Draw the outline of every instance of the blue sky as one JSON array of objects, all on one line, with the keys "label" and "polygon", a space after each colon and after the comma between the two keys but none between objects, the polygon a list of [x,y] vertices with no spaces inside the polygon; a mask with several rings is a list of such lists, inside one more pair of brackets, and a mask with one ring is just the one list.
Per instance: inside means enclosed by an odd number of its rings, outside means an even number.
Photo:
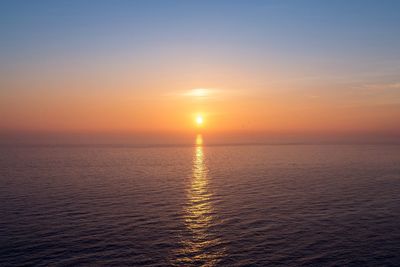
[{"label": "blue sky", "polygon": [[376,61],[383,61],[390,66],[399,60],[400,34],[400,5],[399,1],[230,1],[153,1],[3,1],[1,11],[1,37],[3,45],[1,51],[2,57],[21,60],[28,60],[36,54],[50,57],[54,56],[87,55],[89,58],[97,53],[115,55],[127,53],[152,53],[152,49],[179,49],[206,50],[217,54],[224,50],[239,57],[249,58],[256,61],[262,55],[278,56],[282,60],[316,61],[329,60],[333,64],[340,64],[341,59],[347,61],[351,67],[364,69],[366,64],[375,65]]}]

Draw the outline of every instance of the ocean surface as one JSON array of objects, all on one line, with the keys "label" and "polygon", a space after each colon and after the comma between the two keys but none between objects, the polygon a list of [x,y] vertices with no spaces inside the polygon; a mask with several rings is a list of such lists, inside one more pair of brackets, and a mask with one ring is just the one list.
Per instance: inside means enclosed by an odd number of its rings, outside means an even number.
[{"label": "ocean surface", "polygon": [[5,146],[0,149],[0,266],[400,266],[400,146],[380,145],[253,145],[211,146],[154,146],[146,147],[124,146]]}]

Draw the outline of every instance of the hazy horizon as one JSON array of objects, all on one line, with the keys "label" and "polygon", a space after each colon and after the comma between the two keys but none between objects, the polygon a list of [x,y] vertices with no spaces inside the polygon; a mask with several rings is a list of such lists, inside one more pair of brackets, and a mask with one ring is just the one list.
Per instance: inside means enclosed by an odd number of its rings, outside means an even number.
[{"label": "hazy horizon", "polygon": [[391,144],[396,145],[400,144],[399,137],[396,133],[339,133],[269,133],[241,133],[235,132],[213,133],[203,133],[199,132],[191,133],[179,133],[173,132],[161,133],[157,132],[127,133],[77,133],[37,132],[33,133],[19,132],[4,132],[0,134],[0,145],[195,145],[196,138],[199,134],[203,137],[204,145],[254,144]]}]

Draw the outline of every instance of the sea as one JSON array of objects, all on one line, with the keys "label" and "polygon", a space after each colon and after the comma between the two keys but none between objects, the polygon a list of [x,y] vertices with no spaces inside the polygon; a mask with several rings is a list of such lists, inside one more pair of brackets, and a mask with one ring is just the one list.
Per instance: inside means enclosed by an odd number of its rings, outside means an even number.
[{"label": "sea", "polygon": [[0,266],[286,266],[400,266],[400,145],[314,145],[294,144],[272,145],[205,145],[198,141],[198,145],[95,145],[79,146],[67,145],[1,146],[0,151]]}]

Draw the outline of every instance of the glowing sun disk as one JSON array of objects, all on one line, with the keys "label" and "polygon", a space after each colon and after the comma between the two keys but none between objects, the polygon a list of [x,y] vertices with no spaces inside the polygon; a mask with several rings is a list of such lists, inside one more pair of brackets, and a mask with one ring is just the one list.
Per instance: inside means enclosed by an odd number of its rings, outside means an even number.
[{"label": "glowing sun disk", "polygon": [[203,123],[203,117],[200,115],[199,114],[196,118],[196,121],[197,125],[202,125]]}]

